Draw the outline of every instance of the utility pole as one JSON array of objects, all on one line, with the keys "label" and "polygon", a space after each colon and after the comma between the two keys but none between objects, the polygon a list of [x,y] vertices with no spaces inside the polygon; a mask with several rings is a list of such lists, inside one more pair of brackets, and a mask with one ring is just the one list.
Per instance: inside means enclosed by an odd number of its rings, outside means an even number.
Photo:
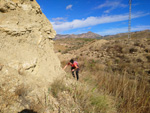
[{"label": "utility pole", "polygon": [[129,15],[128,28],[128,38],[131,38],[131,8],[132,0],[129,0]]}]

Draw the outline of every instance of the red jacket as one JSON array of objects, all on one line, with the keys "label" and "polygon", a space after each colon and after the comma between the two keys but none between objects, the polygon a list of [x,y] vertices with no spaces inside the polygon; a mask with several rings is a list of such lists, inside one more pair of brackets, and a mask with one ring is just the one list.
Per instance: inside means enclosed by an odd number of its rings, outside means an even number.
[{"label": "red jacket", "polygon": [[67,64],[75,68],[76,66],[79,67],[77,62],[75,60],[73,64],[71,64],[70,62]]}]

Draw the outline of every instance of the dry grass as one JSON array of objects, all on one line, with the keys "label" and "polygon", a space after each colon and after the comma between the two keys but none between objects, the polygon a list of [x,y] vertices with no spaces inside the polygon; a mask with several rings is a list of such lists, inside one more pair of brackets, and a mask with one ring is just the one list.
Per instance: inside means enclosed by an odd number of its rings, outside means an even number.
[{"label": "dry grass", "polygon": [[0,86],[0,98],[1,96],[0,101],[0,112],[3,112],[1,113],[5,112],[5,110],[7,107],[8,109],[10,105],[13,105],[16,101],[18,97],[14,94],[9,92],[6,88],[6,90],[3,90]]},{"label": "dry grass", "polygon": [[[45,112],[46,105],[45,105],[43,101],[40,101],[45,99],[40,99],[37,95],[37,101],[34,100],[30,98],[30,100],[27,96],[29,92],[30,94],[28,87],[26,87],[22,84],[17,86],[16,87],[14,92],[11,92],[9,87],[5,89],[0,87],[0,113],[10,113],[15,111],[16,112],[25,113],[25,111],[28,112],[26,111],[33,113],[38,113],[34,111],[37,111],[41,113]],[[17,111],[20,109],[22,109],[21,111]]]},{"label": "dry grass", "polygon": [[[28,93],[27,88],[24,88],[26,87],[22,84],[23,85],[16,86],[16,88],[14,92],[11,92],[9,88],[0,88],[0,98],[1,96],[0,101],[0,112],[4,113],[8,112],[12,112],[11,109],[12,111],[11,107],[16,107],[15,109],[17,110],[17,108],[22,107],[26,108],[28,104],[30,106],[31,103],[30,102],[26,97],[27,93]],[[19,105],[19,107],[18,106],[15,105]]]},{"label": "dry grass", "polygon": [[97,40],[97,39],[83,38],[75,38],[77,39],[71,38],[66,38],[68,39],[63,39],[55,40],[54,48],[55,52],[60,52],[64,54],[74,50],[76,50],[84,46],[85,45]]},{"label": "dry grass", "polygon": [[[87,84],[97,88],[99,92],[103,92],[106,94],[111,95],[115,97],[117,110],[120,113],[149,113],[150,111],[150,102],[149,104],[150,98],[150,64],[149,66],[150,60],[150,32],[148,31],[140,31],[142,32],[138,32],[132,33],[131,39],[127,39],[127,35],[126,34],[122,35],[118,35],[119,38],[110,39],[109,42],[98,49],[97,50],[95,49],[80,51],[80,55],[76,57],[75,61],[76,60],[78,61],[80,68],[80,81]],[[67,61],[62,61],[62,65],[65,65]],[[69,49],[70,53],[74,53],[71,49],[70,51]],[[69,44],[73,43],[70,40]],[[71,70],[67,70],[68,73]],[[86,54],[83,53],[88,53]],[[98,96],[97,99],[98,101]]]},{"label": "dry grass", "polygon": [[82,111],[86,113],[91,113],[91,112],[93,113],[104,112],[104,113],[108,112],[112,110],[112,107],[110,107],[110,101],[108,101],[108,97],[96,91],[96,88],[90,87],[86,84],[75,83],[71,83],[71,84],[67,86],[64,83],[66,82],[61,80],[56,80],[51,86],[51,92],[55,98],[59,99],[61,95],[61,93],[65,92],[65,93],[69,94],[68,98],[68,100],[70,96],[72,100],[71,101],[73,102],[70,104],[75,105],[73,104],[74,102],[77,106],[78,104],[78,112],[82,112]]},{"label": "dry grass", "polygon": [[111,94],[116,97],[119,103],[118,104],[118,111],[124,113],[130,112],[131,113],[145,113],[149,111],[150,109],[150,104],[148,103],[150,94],[149,91],[150,91],[149,86],[145,80],[138,81],[137,79],[133,80],[133,81],[128,78],[130,77],[126,77],[124,74],[123,76],[119,75],[108,75],[108,74],[104,76],[99,76],[98,78],[99,84],[98,86],[99,88],[103,88],[105,90],[110,94]]},{"label": "dry grass", "polygon": [[[86,72],[86,76],[82,77],[82,81],[83,80],[89,84],[95,84],[96,87],[101,91],[101,90],[107,94],[109,94],[115,97],[117,102],[116,106],[119,113],[146,113],[150,112],[150,102],[149,104],[150,98],[150,85],[147,81],[147,76],[143,76],[141,77],[134,75],[134,78],[131,79],[131,75],[129,75],[127,71],[124,70],[124,71],[120,73],[112,70],[110,66],[109,71],[108,68],[103,66],[99,61],[89,60],[88,59],[88,63],[86,58],[78,57],[78,61],[80,61],[81,59],[82,63],[80,65],[81,74],[84,72]],[[107,70],[107,71],[105,70],[106,68]]]},{"label": "dry grass", "polygon": [[58,98],[58,94],[61,92],[69,90],[66,86],[63,80],[57,80],[59,79],[55,80],[51,85],[51,88],[50,89],[52,93],[53,97]]}]

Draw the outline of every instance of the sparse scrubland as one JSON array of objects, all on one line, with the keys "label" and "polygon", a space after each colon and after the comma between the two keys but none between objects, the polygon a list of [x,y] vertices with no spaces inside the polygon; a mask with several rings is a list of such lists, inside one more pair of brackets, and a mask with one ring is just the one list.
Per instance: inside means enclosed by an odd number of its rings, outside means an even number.
[{"label": "sparse scrubland", "polygon": [[[55,50],[58,54],[61,60],[62,68],[73,56],[78,62],[80,67],[79,82],[71,76],[69,67],[66,71],[67,72],[66,76],[57,77],[47,88],[47,90],[36,90],[43,96],[39,96],[37,92],[36,95],[32,86],[18,83],[16,82],[21,78],[14,78],[17,77],[30,77],[30,75],[27,75],[20,70],[10,73],[0,80],[5,82],[5,84],[1,84],[0,89],[0,112],[5,113],[9,113],[11,111],[15,111],[20,112],[24,110],[28,110],[34,113],[56,113],[72,113],[70,112],[79,113],[150,113],[150,64],[149,66],[150,60],[150,32],[146,32],[147,36],[142,31],[137,33],[133,33],[131,39],[127,39],[125,36],[118,38],[104,40],[92,39],[63,39],[55,41]],[[5,71],[6,66],[0,65],[0,70],[1,72]],[[15,88],[11,87],[16,83]],[[145,35],[141,38],[141,34]],[[67,59],[63,59],[67,56]]]},{"label": "sparse scrubland", "polygon": [[96,40],[96,39],[81,38],[74,38],[76,39],[72,38],[64,38],[66,39],[61,39],[57,40],[54,46],[55,47],[55,51],[57,52],[61,52],[63,54],[67,53],[71,51],[76,50],[82,47],[86,44],[88,44]]},{"label": "sparse scrubland", "polygon": [[[53,29],[52,25],[42,12],[36,0],[0,0],[0,75],[0,113],[150,113],[150,34],[150,30],[132,33],[132,39],[127,39],[127,34],[121,34],[114,36],[105,37],[106,40],[97,40],[103,37],[90,32],[80,35],[80,38],[72,39],[74,38],[62,39],[54,41],[56,35],[56,31]],[[80,76],[79,81],[75,80],[70,73],[70,69],[65,74],[61,67],[60,60],[63,66],[73,57],[78,61],[80,68]],[[93,38],[97,39],[83,39],[84,36]],[[60,59],[59,60],[55,52],[59,55]],[[55,47],[53,47],[53,42],[55,42]]]},{"label": "sparse scrubland", "polygon": [[[70,79],[71,75],[69,75],[70,77],[66,80],[58,80],[54,81],[54,82],[51,86],[51,92],[54,97],[59,101],[60,106],[60,110],[61,112],[65,112],[65,109],[67,113],[68,112],[79,112],[92,113],[104,112],[106,113],[111,112],[115,112],[115,106],[112,106],[115,104],[112,104],[111,98],[106,95],[104,95],[101,93],[99,93],[95,87],[88,85],[90,84],[76,82],[75,80]],[[66,110],[67,108],[68,110]]]},{"label": "sparse scrubland", "polygon": [[[110,96],[112,97],[116,110],[116,112],[121,113],[149,113],[150,111],[150,102],[149,104],[150,98],[150,64],[149,66],[150,60],[150,32],[148,31],[144,31],[142,32],[132,33],[132,38],[130,39],[123,37],[113,39],[109,39],[108,42],[95,48],[90,46],[91,44],[95,45],[93,44],[99,41],[92,41],[87,45],[83,45],[82,47],[75,51],[69,51],[70,55],[74,54],[74,59],[78,61],[80,66],[80,82],[96,89],[99,95],[100,94]],[[67,63],[69,59],[67,60],[62,60],[62,66],[63,66]],[[67,72],[71,71],[68,68]],[[66,56],[63,54],[59,56],[61,57],[62,55]],[[104,101],[108,101],[110,100],[106,100]],[[99,106],[99,104],[95,105]],[[95,95],[97,94],[92,94]]]}]

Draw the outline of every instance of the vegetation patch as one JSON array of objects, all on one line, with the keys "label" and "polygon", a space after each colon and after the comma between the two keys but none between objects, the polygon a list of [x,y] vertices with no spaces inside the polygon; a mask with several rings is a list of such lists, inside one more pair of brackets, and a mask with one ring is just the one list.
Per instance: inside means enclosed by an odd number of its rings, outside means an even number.
[{"label": "vegetation patch", "polygon": [[[150,103],[147,103],[147,99],[148,100],[150,101],[150,85],[147,81],[147,76],[139,76],[138,73],[140,73],[141,68],[138,69],[136,65],[138,64],[134,64],[132,65],[127,63],[126,65],[127,65],[128,68],[123,67],[126,64],[119,64],[120,66],[122,65],[122,69],[125,69],[121,71],[121,74],[119,70],[118,72],[112,68],[111,67],[111,63],[109,63],[110,67],[109,68],[106,66],[102,66],[102,64],[100,64],[100,61],[97,61],[89,60],[84,57],[85,58],[78,57],[77,61],[78,60],[79,62],[82,58],[82,62],[80,65],[82,69],[81,68],[81,73],[85,73],[86,71],[86,76],[82,77],[83,82],[85,82],[90,85],[92,85],[97,88],[96,89],[105,93],[106,94],[112,95],[117,101],[116,105],[118,112],[125,113],[129,112],[130,113],[147,113],[147,110],[150,111]],[[105,108],[106,107],[107,109],[107,102],[105,102],[105,96],[100,96],[91,95],[91,99],[92,105],[94,105],[96,107],[95,109]],[[130,68],[134,69],[135,69],[136,75],[133,71],[133,73],[129,75],[128,72],[128,71]],[[101,106],[105,105],[105,107],[103,107]],[[102,100],[104,101],[99,101]]]},{"label": "vegetation patch", "polygon": [[[114,38],[108,39],[108,43],[103,45],[99,47],[97,44],[95,48],[94,47],[88,48],[96,43],[94,41],[77,50],[78,54],[72,50],[68,53],[75,54],[77,57],[74,59],[79,62],[80,70],[80,80],[83,84],[87,84],[97,90],[97,92],[103,92],[104,95],[99,96],[94,93],[85,93],[91,97],[87,99],[90,104],[87,104],[86,107],[91,108],[90,105],[95,107],[92,108],[97,110],[98,113],[100,109],[102,113],[103,111],[99,108],[104,105],[103,109],[107,108],[108,110],[107,102],[99,100],[105,100],[105,95],[111,95],[116,102],[115,104],[117,109],[117,112],[122,113],[150,113],[150,102],[149,104],[150,98],[150,64],[149,66],[150,58],[149,54],[150,50],[149,48],[150,42],[149,35],[150,37],[150,32],[143,31],[141,32],[136,32],[131,35],[132,38],[128,39],[126,34],[121,36],[114,36]],[[84,97],[82,92],[78,98]],[[66,61],[62,61],[62,65],[65,65]],[[67,71],[68,72],[71,70]],[[102,106],[101,104],[102,101]]]},{"label": "vegetation patch", "polygon": [[85,113],[89,113],[93,112],[97,113],[98,112],[108,112],[110,109],[110,104],[108,100],[108,97],[105,96],[98,92],[96,91],[98,90],[89,86],[87,85],[89,84],[85,84],[81,83],[83,84],[71,83],[70,85],[66,86],[67,85],[63,84],[67,82],[60,80],[56,80],[52,83],[51,88],[51,92],[55,98],[59,100],[61,97],[62,95],[60,94],[64,92],[68,94],[69,94],[68,98],[71,97],[73,102],[77,104],[78,106],[79,104],[80,111],[84,111]]}]

